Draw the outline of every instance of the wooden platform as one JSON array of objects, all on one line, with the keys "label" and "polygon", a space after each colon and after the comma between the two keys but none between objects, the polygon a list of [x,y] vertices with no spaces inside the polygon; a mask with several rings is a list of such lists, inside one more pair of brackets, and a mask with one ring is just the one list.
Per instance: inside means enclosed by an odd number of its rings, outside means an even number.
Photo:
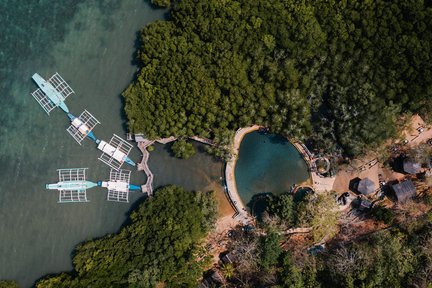
[{"label": "wooden platform", "polygon": [[154,143],[154,141],[145,139],[144,141],[137,142],[138,147],[141,151],[143,156],[141,162],[137,163],[138,172],[139,171],[144,171],[147,177],[147,179],[146,184],[141,186],[141,190],[143,193],[147,193],[150,198],[153,194],[153,180],[154,176],[148,166],[149,153],[146,148]]}]

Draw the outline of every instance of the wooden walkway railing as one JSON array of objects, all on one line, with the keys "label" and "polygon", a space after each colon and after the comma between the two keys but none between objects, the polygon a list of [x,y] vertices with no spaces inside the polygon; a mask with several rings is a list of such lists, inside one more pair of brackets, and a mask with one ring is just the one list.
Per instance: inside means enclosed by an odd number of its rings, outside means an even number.
[{"label": "wooden walkway railing", "polygon": [[155,142],[150,140],[146,140],[144,141],[137,142],[138,148],[141,150],[143,157],[140,163],[138,163],[138,171],[144,171],[147,177],[147,179],[146,184],[145,184],[141,186],[142,190],[143,193],[147,193],[150,198],[153,194],[153,180],[154,176],[150,169],[148,165],[149,153],[146,148],[154,143]]},{"label": "wooden walkway railing", "polygon": [[[137,165],[138,171],[144,171],[147,177],[147,180],[145,184],[141,186],[141,190],[143,193],[147,193],[150,198],[153,194],[153,182],[154,176],[150,169],[148,165],[149,153],[147,150],[147,147],[153,144],[155,140],[150,140],[140,137],[136,144],[142,153],[142,160]],[[206,144],[213,145],[213,143],[210,139],[202,138],[195,136],[189,138]],[[157,143],[166,144],[175,140],[178,139],[172,136],[171,137],[163,138],[156,140]],[[138,140],[132,134],[128,134],[127,137],[128,140]]]},{"label": "wooden walkway railing", "polygon": [[211,139],[199,137],[197,136],[193,136],[188,138],[198,142],[209,145],[214,145],[213,141]]}]

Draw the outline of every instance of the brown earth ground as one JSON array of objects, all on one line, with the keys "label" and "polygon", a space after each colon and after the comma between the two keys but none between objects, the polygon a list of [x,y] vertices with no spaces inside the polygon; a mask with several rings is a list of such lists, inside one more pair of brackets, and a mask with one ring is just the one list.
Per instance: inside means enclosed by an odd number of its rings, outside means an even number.
[{"label": "brown earth ground", "polygon": [[212,256],[212,265],[217,263],[219,259],[219,255],[226,250],[226,245],[228,241],[228,231],[234,229],[238,225],[238,221],[232,218],[235,212],[233,208],[228,200],[226,195],[223,189],[220,184],[216,182],[211,182],[205,189],[205,191],[214,191],[216,200],[218,204],[218,209],[219,217],[215,225],[215,229],[210,232],[205,241],[206,245],[207,252]]}]

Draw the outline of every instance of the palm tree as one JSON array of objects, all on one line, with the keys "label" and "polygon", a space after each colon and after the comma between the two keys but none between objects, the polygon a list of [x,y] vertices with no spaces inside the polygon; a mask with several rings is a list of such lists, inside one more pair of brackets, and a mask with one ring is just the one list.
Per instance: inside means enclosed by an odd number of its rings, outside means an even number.
[{"label": "palm tree", "polygon": [[235,269],[232,263],[226,263],[228,264],[224,264],[221,268],[221,272],[222,271],[226,279],[231,279],[234,275]]}]

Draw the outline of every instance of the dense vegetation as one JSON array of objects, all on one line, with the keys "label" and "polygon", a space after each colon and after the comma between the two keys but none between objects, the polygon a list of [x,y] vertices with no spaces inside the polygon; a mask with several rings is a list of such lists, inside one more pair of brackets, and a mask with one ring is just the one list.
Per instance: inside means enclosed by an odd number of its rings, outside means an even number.
[{"label": "dense vegetation", "polygon": [[188,142],[184,139],[180,139],[180,140],[175,141],[171,147],[172,152],[173,152],[175,157],[185,159],[187,159],[194,155],[195,155],[196,151],[192,143]]},{"label": "dense vegetation", "polygon": [[276,228],[281,231],[296,227],[311,229],[311,239],[314,244],[333,237],[338,231],[338,219],[339,213],[335,198],[331,193],[319,194],[311,194],[305,195],[303,199],[298,199],[294,202],[293,195],[286,193],[279,196],[273,195],[268,196],[265,202],[266,210],[263,214],[262,223],[269,227]]},{"label": "dense vegetation", "polygon": [[[329,242],[325,250],[310,250],[290,248],[281,250],[281,244],[289,242],[288,238],[280,235],[282,231],[274,226],[268,228],[265,236],[260,233],[244,233],[240,235],[232,243],[231,249],[238,253],[231,268],[228,287],[237,287],[243,285],[254,287],[288,287],[292,288],[347,287],[431,287],[432,283],[432,214],[430,213],[417,220],[402,223],[389,229],[380,230],[357,239],[346,239],[346,241]],[[280,216],[278,211],[273,217]],[[296,208],[302,210],[302,204]]]},{"label": "dense vegetation", "polygon": [[108,235],[99,239],[87,242],[77,247],[73,260],[74,268],[73,273],[64,273],[43,279],[36,284],[38,288],[55,287],[152,287],[159,283],[165,283],[166,287],[194,286],[202,271],[202,266],[206,261],[206,257],[199,247],[200,240],[204,237],[214,223],[216,215],[216,208],[215,201],[211,194],[187,191],[175,186],[168,186],[157,191],[155,197],[146,201],[130,214],[130,224],[121,229],[118,234]]},{"label": "dense vegetation", "polygon": [[16,282],[12,281],[1,281],[0,279],[0,288],[17,288],[19,287]]},{"label": "dense vegetation", "polygon": [[169,7],[171,3],[171,0],[151,0],[151,2],[153,5],[165,8]]},{"label": "dense vegetation", "polygon": [[330,147],[342,146],[347,154],[356,154],[394,134],[396,117],[402,112],[420,112],[430,121],[432,86],[432,29],[432,5],[430,1],[410,0],[395,1],[381,0],[372,1],[280,0],[257,1],[241,0],[181,0],[173,6],[170,21],[157,21],[145,27],[141,33],[141,47],[137,56],[142,66],[137,79],[124,93],[130,131],[143,132],[149,137],[186,136],[197,135],[211,138],[220,132],[254,124],[269,126],[273,131],[293,137],[314,139],[315,147]]}]

